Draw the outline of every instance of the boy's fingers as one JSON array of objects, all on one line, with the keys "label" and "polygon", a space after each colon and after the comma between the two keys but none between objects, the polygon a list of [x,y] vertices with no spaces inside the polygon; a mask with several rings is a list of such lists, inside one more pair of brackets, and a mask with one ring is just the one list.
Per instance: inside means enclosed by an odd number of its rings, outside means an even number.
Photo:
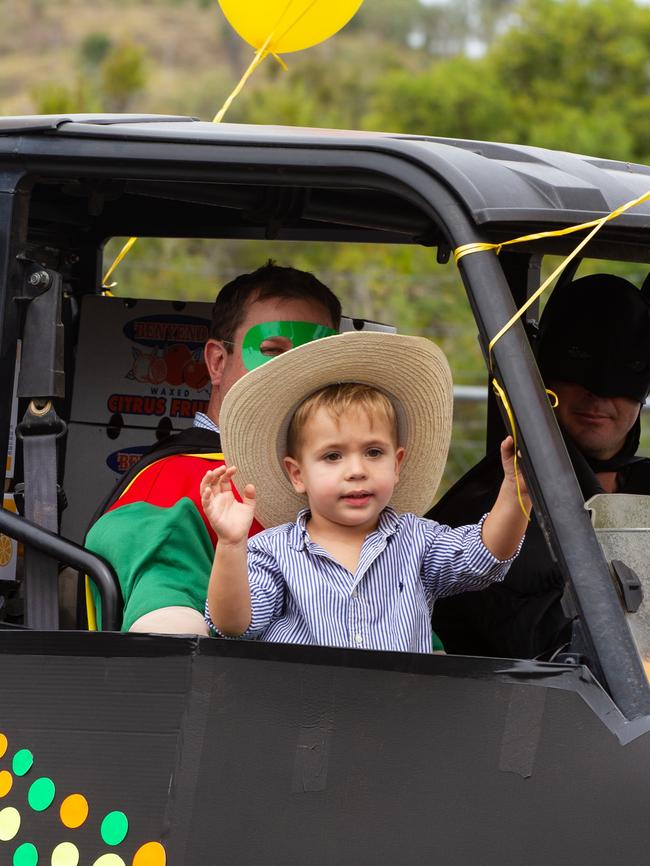
[{"label": "boy's fingers", "polygon": [[220,489],[221,492],[231,492],[231,482],[232,478],[236,472],[236,467],[227,467],[229,468],[221,467],[225,469],[224,470],[219,479]]},{"label": "boy's fingers", "polygon": [[220,466],[220,467],[207,471],[202,480],[202,484],[209,485],[213,485],[218,482],[221,477],[226,471],[226,466]]},{"label": "boy's fingers", "polygon": [[254,504],[256,499],[256,493],[255,488],[253,484],[247,484],[243,491],[242,497],[243,501],[247,504]]}]

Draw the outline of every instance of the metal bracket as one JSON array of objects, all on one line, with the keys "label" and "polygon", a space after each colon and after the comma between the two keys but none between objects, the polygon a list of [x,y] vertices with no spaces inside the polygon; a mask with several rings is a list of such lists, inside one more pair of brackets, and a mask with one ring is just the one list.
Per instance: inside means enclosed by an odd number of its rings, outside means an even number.
[{"label": "metal bracket", "polygon": [[625,609],[629,613],[633,613],[637,612],[643,600],[643,592],[641,582],[635,571],[620,560],[611,560],[611,569],[621,594]]}]

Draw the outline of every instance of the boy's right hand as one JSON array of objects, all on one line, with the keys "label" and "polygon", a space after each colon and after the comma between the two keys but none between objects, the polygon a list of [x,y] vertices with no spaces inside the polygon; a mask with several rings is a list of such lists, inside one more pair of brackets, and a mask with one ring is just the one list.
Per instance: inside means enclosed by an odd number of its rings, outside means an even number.
[{"label": "boy's right hand", "polygon": [[236,471],[236,467],[228,467],[223,466],[206,473],[201,482],[200,488],[201,500],[204,511],[217,535],[220,543],[238,544],[246,541],[254,517],[255,505],[255,487],[249,483],[242,493],[242,503],[236,500],[232,490],[231,481]]}]

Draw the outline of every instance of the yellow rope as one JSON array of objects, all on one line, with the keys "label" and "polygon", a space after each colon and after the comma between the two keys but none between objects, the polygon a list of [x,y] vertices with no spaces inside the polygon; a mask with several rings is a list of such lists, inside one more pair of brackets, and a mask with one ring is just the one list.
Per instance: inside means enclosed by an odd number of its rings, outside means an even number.
[{"label": "yellow rope", "polygon": [[[286,72],[288,67],[282,58],[275,52],[269,50],[269,46],[275,36],[278,26],[293,4],[294,0],[288,0],[287,4],[279,18],[275,29],[271,32],[255,55],[252,61],[240,80],[213,119],[212,123],[220,123],[234,100],[239,94],[252,74],[269,53]],[[102,288],[107,295],[111,295],[110,290],[116,286],[116,281],[108,285],[108,280],[139,238],[131,237],[122,248],[104,276],[102,283]],[[308,13],[319,0],[313,0],[280,34],[278,42]]]},{"label": "yellow rope", "polygon": [[108,285],[108,280],[120,263],[128,253],[138,239],[137,237],[131,237],[122,248],[104,276],[102,283],[102,288],[107,294],[111,294],[110,290],[118,284],[114,282]]},{"label": "yellow rope", "polygon": [[[456,264],[466,255],[494,250],[498,255],[505,246],[547,238],[564,236],[586,229],[592,229],[589,233],[574,249],[490,341],[488,347],[488,365],[491,374],[493,369],[492,354],[495,344],[541,295],[604,225],[630,209],[650,199],[650,190],[644,194],[626,203],[603,217],[576,226],[526,235],[496,244],[479,242],[462,245],[454,251],[454,260]],[[515,477],[518,501],[527,519],[531,519],[524,505],[521,494],[517,464],[517,445],[515,417],[504,390],[493,375],[492,382],[493,389],[503,404],[510,426],[513,439],[514,453],[513,465]],[[559,403],[556,393],[547,389],[547,393],[553,398],[552,403],[554,409]]]},{"label": "yellow rope", "polygon": [[272,32],[266,39],[262,46],[256,53],[251,63],[240,80],[213,119],[212,123],[220,123],[231,104],[243,88],[247,81],[254,71],[268,54],[268,46],[272,39],[274,34]]},{"label": "yellow rope", "polygon": [[490,357],[495,344],[526,311],[544,292],[553,281],[579,253],[583,248],[606,223],[616,218],[630,209],[650,199],[650,190],[642,195],[626,203],[603,217],[575,226],[568,227],[563,229],[530,234],[496,244],[488,243],[471,243],[460,246],[454,252],[454,260],[456,264],[465,256],[473,253],[494,250],[498,255],[505,246],[547,238],[560,237],[588,229],[592,229],[589,233],[563,261],[507,323],[500,330],[490,341],[488,349]]}]

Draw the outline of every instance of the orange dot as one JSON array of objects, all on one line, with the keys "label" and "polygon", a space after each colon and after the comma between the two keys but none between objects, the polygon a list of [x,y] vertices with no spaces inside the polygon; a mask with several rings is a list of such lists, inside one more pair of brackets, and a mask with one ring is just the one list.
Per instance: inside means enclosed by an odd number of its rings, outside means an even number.
[{"label": "orange dot", "polygon": [[12,774],[5,770],[1,770],[0,773],[0,797],[4,797],[11,790],[13,782]]},{"label": "orange dot", "polygon": [[8,743],[7,737],[2,733],[0,733],[0,757],[4,756],[7,749]]},{"label": "orange dot", "polygon": [[165,866],[166,862],[166,852],[162,845],[158,842],[151,841],[144,844],[140,847],[134,856],[131,866]]},{"label": "orange dot", "polygon": [[87,800],[82,794],[71,794],[64,799],[60,807],[60,817],[63,824],[69,828],[76,828],[82,825],[85,821],[88,815],[89,809]]}]

